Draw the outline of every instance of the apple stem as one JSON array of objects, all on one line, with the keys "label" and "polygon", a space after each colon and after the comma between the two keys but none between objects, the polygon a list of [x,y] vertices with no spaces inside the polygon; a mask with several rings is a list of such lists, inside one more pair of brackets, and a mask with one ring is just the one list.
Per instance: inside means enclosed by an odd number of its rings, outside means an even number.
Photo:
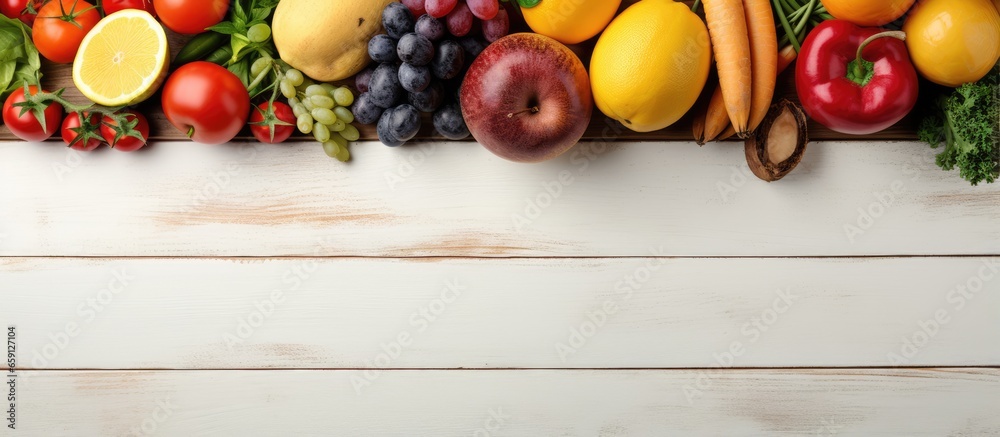
[{"label": "apple stem", "polygon": [[538,106],[533,106],[533,107],[525,109],[520,111],[507,114],[508,119],[509,118],[513,118],[515,116],[513,115],[518,115],[526,112],[530,112],[533,114],[540,112],[540,108],[536,107]]}]

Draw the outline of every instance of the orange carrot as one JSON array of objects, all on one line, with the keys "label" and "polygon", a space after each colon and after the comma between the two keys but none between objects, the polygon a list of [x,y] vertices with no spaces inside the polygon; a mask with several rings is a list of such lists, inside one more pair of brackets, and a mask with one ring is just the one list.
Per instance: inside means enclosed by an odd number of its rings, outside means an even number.
[{"label": "orange carrot", "polygon": [[742,0],[704,0],[703,4],[718,70],[723,98],[730,120],[738,132],[743,133],[747,132],[752,100],[752,76],[750,43],[746,17]]},{"label": "orange carrot", "polygon": [[770,107],[773,99],[777,76],[778,48],[774,17],[769,0],[743,0],[751,50],[752,82],[752,100],[750,110],[749,123],[746,130],[738,132],[744,138],[762,122]]},{"label": "orange carrot", "polygon": [[717,86],[711,98],[705,117],[705,129],[704,136],[706,142],[714,140],[727,126],[731,125],[730,118],[725,105],[721,86]]},{"label": "orange carrot", "polygon": [[729,125],[724,132],[723,132],[717,137],[717,141],[724,141],[730,138],[735,135],[736,135],[735,129],[730,125]]},{"label": "orange carrot", "polygon": [[797,57],[797,53],[794,47],[790,45],[788,45],[778,52],[777,68],[777,72],[779,75],[783,72],[794,62]]},{"label": "orange carrot", "polygon": [[703,146],[706,142],[704,133],[705,129],[705,116],[699,111],[695,113],[694,118],[692,122],[692,130],[696,143]]},{"label": "orange carrot", "polygon": [[[787,45],[778,53],[777,66],[777,76],[782,73],[794,62],[797,57],[797,53],[792,45]],[[736,134],[735,130],[730,123],[727,128],[720,134],[718,136],[711,139],[706,139],[706,141],[710,141],[713,139],[720,141],[726,140]],[[720,102],[720,108],[724,110]]]}]

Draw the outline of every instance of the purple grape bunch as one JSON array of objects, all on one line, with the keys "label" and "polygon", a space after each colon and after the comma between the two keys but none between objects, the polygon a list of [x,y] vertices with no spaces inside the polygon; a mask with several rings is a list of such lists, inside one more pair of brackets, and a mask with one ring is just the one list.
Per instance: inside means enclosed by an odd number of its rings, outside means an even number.
[{"label": "purple grape bunch", "polygon": [[[422,113],[430,113],[436,131],[445,138],[456,140],[468,138],[470,134],[462,115],[458,95],[462,80],[469,66],[488,44],[509,33],[509,16],[496,0],[405,0],[401,3],[390,3],[383,11],[382,20],[386,33],[372,37],[367,48],[374,64],[356,76],[356,87],[360,93],[352,108],[356,121],[363,124],[375,125],[380,141],[389,147],[398,147],[415,137],[421,128]],[[481,25],[475,26],[477,18]]]}]

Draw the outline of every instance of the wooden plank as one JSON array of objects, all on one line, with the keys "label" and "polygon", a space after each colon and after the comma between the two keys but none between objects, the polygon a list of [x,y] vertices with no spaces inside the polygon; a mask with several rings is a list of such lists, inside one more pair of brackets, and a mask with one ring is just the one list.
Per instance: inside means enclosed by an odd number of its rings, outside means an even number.
[{"label": "wooden plank", "polygon": [[[607,128],[610,124],[623,131],[614,135],[614,141],[656,140],[661,141],[693,141],[690,117],[686,117],[671,127],[651,133],[641,133],[625,130],[618,124],[596,110],[584,137],[584,141],[607,139]],[[854,136],[834,132],[814,122],[810,122],[810,136],[817,140],[915,140],[919,119],[915,113],[883,132],[865,136]],[[162,113],[158,93],[153,99],[140,105],[139,110],[148,117],[151,125],[151,138],[155,141],[180,141],[187,140],[186,136],[172,126]],[[43,69],[45,86],[51,89],[66,88],[66,97],[75,103],[84,104],[89,101],[74,87],[71,66],[46,62]],[[790,71],[781,77],[775,98],[787,98],[794,101],[798,101],[794,83],[794,72]],[[446,140],[434,130],[429,117],[426,117],[422,130],[416,140]],[[589,56],[596,42],[596,38],[571,47],[589,67]],[[175,55],[187,40],[187,37],[168,32],[171,50]],[[363,140],[377,141],[376,127],[358,124]],[[18,140],[4,126],[0,126],[0,141]],[[248,128],[238,136],[234,141],[255,141]],[[515,31],[528,31],[519,15],[515,14]],[[296,135],[295,140],[312,141],[312,136]],[[622,10],[637,1],[625,0],[621,6]],[[353,81],[349,80],[341,83],[353,87]]]},{"label": "wooden plank", "polygon": [[363,259],[0,259],[0,323],[17,325],[21,368],[67,369],[366,368],[621,368],[860,366],[1000,366],[1000,258],[772,259]]},{"label": "wooden plank", "polygon": [[[32,372],[21,373],[16,435],[274,435],[487,436],[548,435],[595,436],[690,435],[872,435],[889,436],[994,435],[999,433],[1000,369],[927,369],[893,370],[860,370],[698,371],[384,371],[373,384],[356,393],[350,382],[360,374],[352,371]],[[700,380],[706,389],[692,392]]]},{"label": "wooden plank", "polygon": [[767,185],[749,174],[742,148],[735,145],[697,147],[691,142],[668,148],[649,143],[586,143],[554,161],[536,165],[506,163],[475,144],[421,143],[394,150],[372,142],[353,146],[354,161],[346,165],[326,158],[316,143],[271,146],[249,143],[213,147],[184,143],[163,143],[133,155],[107,150],[87,155],[54,145],[0,143],[0,186],[10,187],[0,191],[0,256],[647,256],[652,246],[671,256],[979,255],[1000,254],[1000,184],[971,187],[954,172],[942,172],[932,161],[936,151],[917,143],[813,143],[801,166],[785,180]]}]

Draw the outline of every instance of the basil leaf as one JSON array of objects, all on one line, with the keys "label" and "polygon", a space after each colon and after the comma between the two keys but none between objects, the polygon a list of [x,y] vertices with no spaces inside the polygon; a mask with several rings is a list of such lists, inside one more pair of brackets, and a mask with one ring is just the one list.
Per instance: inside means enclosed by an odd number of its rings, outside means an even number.
[{"label": "basil leaf", "polygon": [[4,61],[0,63],[0,94],[4,94],[13,87],[10,86],[13,81],[17,64],[15,61]]},{"label": "basil leaf", "polygon": [[241,34],[234,34],[231,40],[231,44],[233,55],[231,62],[234,62],[240,59],[241,53],[244,48],[250,44],[249,40]]},{"label": "basil leaf", "polygon": [[238,26],[236,27],[244,26],[248,20],[248,18],[244,9],[241,1],[238,0],[234,2],[233,13],[233,22]]},{"label": "basil leaf", "polygon": [[242,61],[233,63],[229,66],[229,70],[237,76],[244,83],[244,87],[248,86],[250,82],[249,73],[250,67],[246,59]]},{"label": "basil leaf", "polygon": [[25,24],[24,26],[21,26],[24,43],[25,52],[27,59],[27,65],[36,71],[41,69],[40,55],[31,38],[30,31]]},{"label": "basil leaf", "polygon": [[26,83],[34,83],[40,67],[40,60],[37,50],[32,42],[29,28],[18,20],[10,19],[0,14],[0,97],[4,97],[13,90],[20,88]]},{"label": "basil leaf", "polygon": [[532,8],[536,6],[540,3],[541,0],[517,0],[518,4],[523,8]]},{"label": "basil leaf", "polygon": [[273,9],[277,6],[280,0],[255,0],[254,3],[254,8],[258,8]]},{"label": "basil leaf", "polygon": [[232,35],[239,32],[233,23],[228,21],[225,21],[208,28],[207,30],[226,35]]},{"label": "basil leaf", "polygon": [[25,56],[24,48],[21,33],[21,29],[11,26],[0,27],[0,61],[15,61]]},{"label": "basil leaf", "polygon": [[265,8],[257,7],[252,9],[250,21],[253,22],[265,22],[272,12],[272,8]]}]

